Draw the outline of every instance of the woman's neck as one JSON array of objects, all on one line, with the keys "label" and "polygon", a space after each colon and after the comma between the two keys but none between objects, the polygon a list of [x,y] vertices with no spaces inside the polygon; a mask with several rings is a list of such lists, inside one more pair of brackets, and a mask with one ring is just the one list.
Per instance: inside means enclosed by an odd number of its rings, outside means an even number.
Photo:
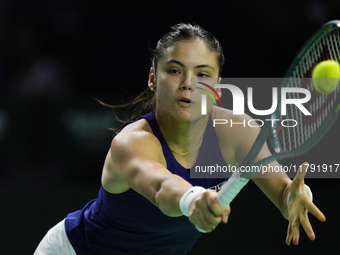
[{"label": "woman's neck", "polygon": [[209,115],[195,121],[181,121],[177,120],[169,115],[163,114],[157,114],[156,110],[156,119],[159,127],[165,140],[172,151],[181,156],[190,155],[190,152],[198,148],[202,142],[203,137],[206,126],[208,121]]}]

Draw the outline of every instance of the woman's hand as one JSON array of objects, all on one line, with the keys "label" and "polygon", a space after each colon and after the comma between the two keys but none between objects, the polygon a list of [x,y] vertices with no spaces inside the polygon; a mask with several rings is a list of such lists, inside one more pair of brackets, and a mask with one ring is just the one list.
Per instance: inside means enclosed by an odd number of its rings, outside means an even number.
[{"label": "woman's hand", "polygon": [[308,217],[308,211],[312,214],[318,219],[323,222],[326,220],[324,215],[314,204],[309,197],[307,190],[304,184],[304,178],[307,172],[308,167],[308,163],[303,163],[299,169],[298,173],[294,179],[291,184],[290,191],[290,195],[291,199],[288,205],[289,219],[289,223],[287,232],[286,243],[289,246],[293,239],[293,244],[297,245],[299,242],[300,233],[299,231],[300,223],[311,241],[315,239],[315,235],[312,227]]},{"label": "woman's hand", "polygon": [[223,210],[217,199],[217,192],[208,190],[207,191],[198,196],[193,202],[190,207],[189,212],[189,218],[190,222],[197,226],[201,229],[207,232],[210,232],[215,229],[218,224],[222,222],[227,223],[230,212],[231,212],[230,205],[229,205]]}]

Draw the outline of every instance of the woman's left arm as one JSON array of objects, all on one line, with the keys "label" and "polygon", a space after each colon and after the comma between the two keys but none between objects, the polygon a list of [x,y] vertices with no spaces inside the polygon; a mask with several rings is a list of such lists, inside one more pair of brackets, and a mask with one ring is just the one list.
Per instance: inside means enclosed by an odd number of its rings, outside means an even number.
[{"label": "woman's left arm", "polygon": [[[298,244],[300,235],[299,230],[301,224],[307,235],[312,241],[316,238],[306,212],[309,212],[321,221],[325,221],[325,216],[315,205],[312,201],[304,184],[304,176],[306,175],[308,164],[302,164],[295,178],[291,180],[284,171],[263,171],[254,176],[252,179],[255,183],[276,206],[285,218],[289,220],[286,242],[289,245],[293,239],[293,244]],[[249,130],[242,130],[242,136],[236,136],[239,138],[239,142],[236,156],[237,162],[242,162],[248,153],[260,130],[260,128],[245,128]],[[265,143],[255,161],[256,162],[268,157],[272,155],[271,154],[266,143]],[[275,161],[266,166],[269,169],[281,169],[281,167],[277,161]],[[248,115],[245,119],[250,118]],[[289,199],[287,204],[288,197]]]}]

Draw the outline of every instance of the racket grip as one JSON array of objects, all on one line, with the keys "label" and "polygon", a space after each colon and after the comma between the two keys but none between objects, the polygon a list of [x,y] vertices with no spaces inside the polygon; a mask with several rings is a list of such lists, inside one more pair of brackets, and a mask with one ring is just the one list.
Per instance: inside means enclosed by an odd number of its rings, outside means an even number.
[{"label": "racket grip", "polygon": [[221,190],[217,193],[217,198],[223,210],[224,210],[237,195],[243,187],[247,184],[250,179],[239,177],[241,178],[234,177],[236,178],[231,177],[223,186]]},{"label": "racket grip", "polygon": [[[224,210],[237,195],[243,187],[247,184],[250,179],[246,178],[238,177],[231,177],[223,186],[221,190],[217,193],[217,198],[223,210]],[[197,226],[195,226],[197,230],[203,233],[207,232],[201,229]]]}]

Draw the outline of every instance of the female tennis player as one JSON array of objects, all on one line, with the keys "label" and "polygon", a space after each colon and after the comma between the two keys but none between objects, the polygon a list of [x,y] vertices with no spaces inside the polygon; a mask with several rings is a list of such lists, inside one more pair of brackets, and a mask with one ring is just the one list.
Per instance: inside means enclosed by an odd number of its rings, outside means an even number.
[{"label": "female tennis player", "polygon": [[[197,25],[179,24],[172,27],[169,33],[159,40],[153,55],[147,90],[130,104],[135,106],[139,102],[143,105],[132,118],[122,126],[113,140],[103,168],[102,183],[97,199],[91,201],[81,210],[68,214],[65,219],[48,231],[36,249],[35,254],[111,254],[119,255],[136,254],[188,254],[200,235],[194,225],[207,232],[213,231],[220,222],[227,223],[230,212],[230,207],[223,209],[218,202],[216,190],[224,180],[211,178],[191,179],[189,170],[192,166],[190,159],[195,159],[197,165],[204,156],[212,164],[237,166],[245,158],[257,136],[260,128],[246,127],[239,128],[225,127],[221,128],[212,126],[212,119],[232,119],[236,121],[250,120],[250,116],[232,116],[232,112],[209,104],[207,115],[195,114],[194,110],[199,104],[193,93],[196,88],[190,84],[190,78],[203,78],[208,77],[218,79],[224,59],[221,45],[210,33]],[[292,182],[284,173],[275,173],[275,178],[261,178],[253,180],[289,221],[286,243],[298,244],[300,223],[312,241],[315,236],[307,215],[308,211],[321,221],[325,221],[325,216],[312,202],[304,182],[304,176],[307,170],[305,164]],[[265,144],[256,160],[267,157],[270,153]],[[195,145],[190,139],[190,131],[195,133]],[[215,146],[220,149],[217,153],[208,149]],[[270,165],[279,165],[276,161]]]}]

